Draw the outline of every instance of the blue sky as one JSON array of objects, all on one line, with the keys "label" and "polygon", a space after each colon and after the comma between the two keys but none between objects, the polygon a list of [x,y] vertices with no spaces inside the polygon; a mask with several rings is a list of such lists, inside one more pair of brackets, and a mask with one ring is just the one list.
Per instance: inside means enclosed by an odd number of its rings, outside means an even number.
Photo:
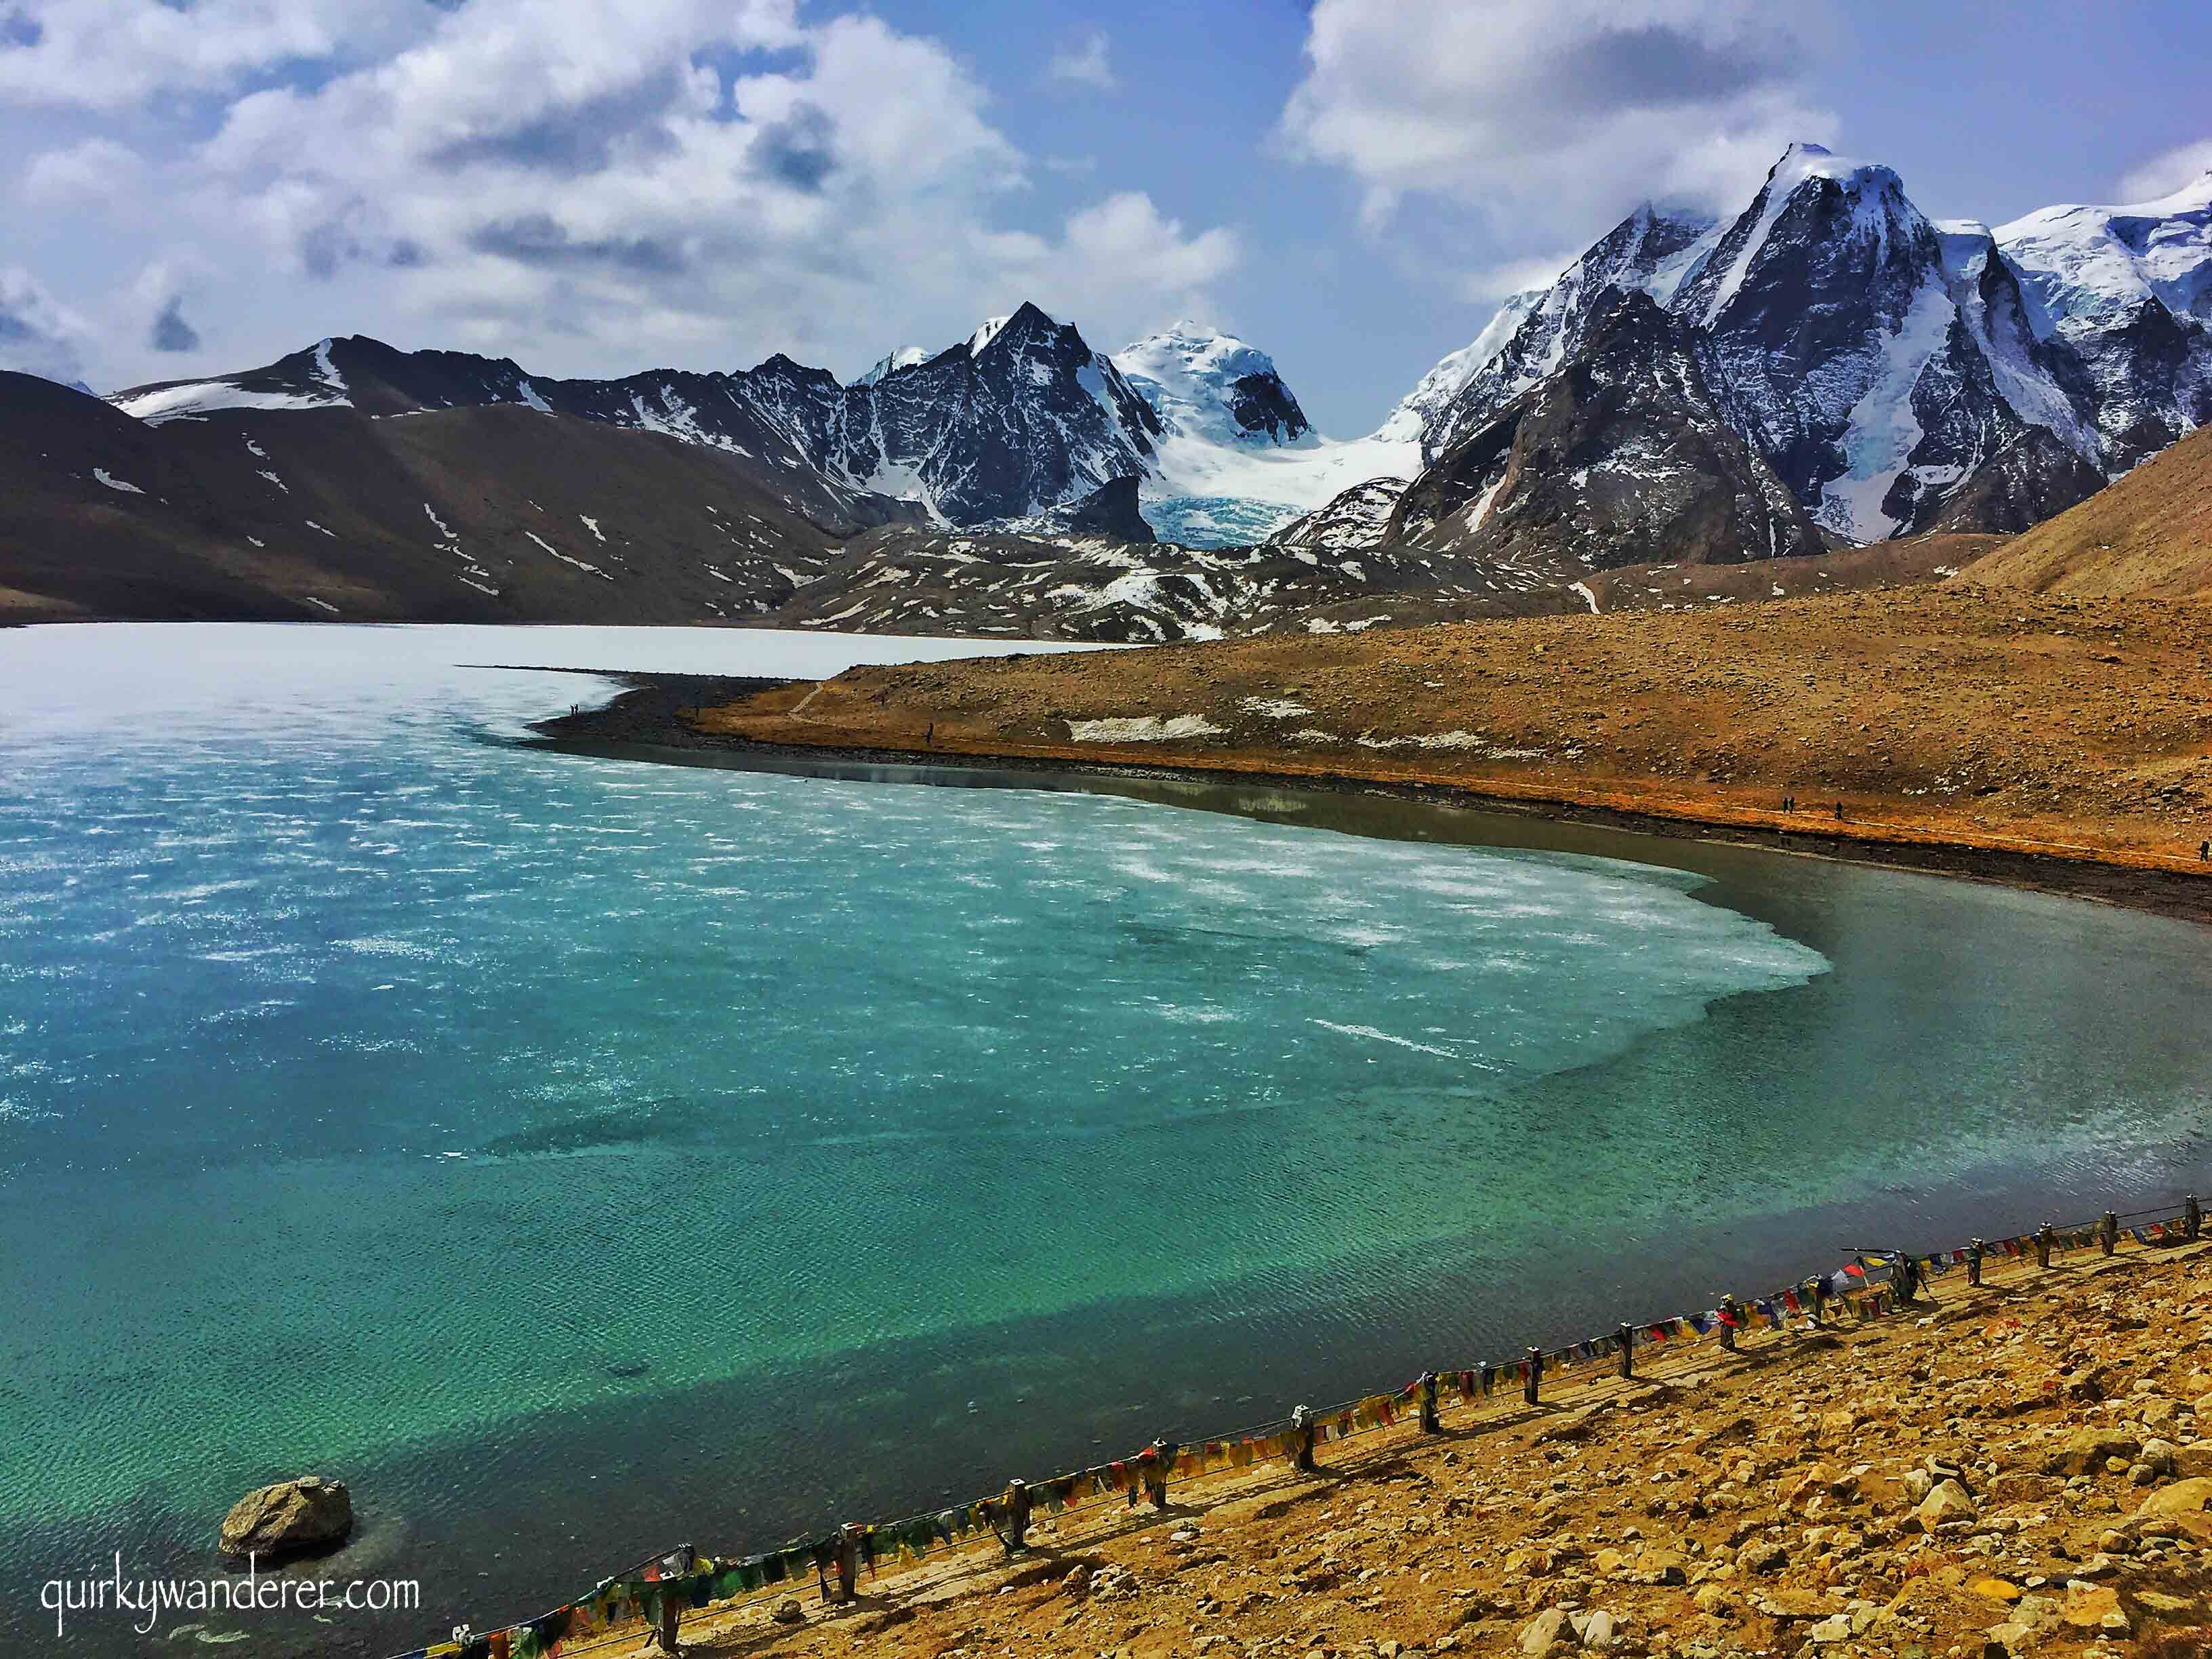
[{"label": "blue sky", "polygon": [[1803,137],[1895,166],[1929,214],[2000,222],[2057,200],[2130,200],[2179,185],[2212,162],[2209,36],[2200,4],[1773,6],[1751,0],[1345,0],[1082,4],[1067,0],[881,0],[872,9],[774,0],[0,0],[0,143],[17,162],[0,181],[0,363],[109,387],[258,364],[332,331],[507,355],[544,374],[747,366],[779,349],[849,376],[896,344],[943,345],[1030,297],[1107,348],[1189,313],[1268,349],[1321,428],[1340,436],[1370,429],[1437,358],[1472,339],[1502,294],[1546,276],[1644,196],[1739,207],[1784,142]]}]

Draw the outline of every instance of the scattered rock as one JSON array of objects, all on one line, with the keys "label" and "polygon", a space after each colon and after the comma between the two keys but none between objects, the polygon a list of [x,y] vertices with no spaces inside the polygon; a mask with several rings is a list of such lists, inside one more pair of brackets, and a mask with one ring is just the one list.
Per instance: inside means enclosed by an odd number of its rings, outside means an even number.
[{"label": "scattered rock", "polygon": [[2014,1607],[2010,1617],[2003,1623],[1991,1628],[1988,1633],[1991,1640],[2001,1644],[2009,1653],[2031,1647],[2060,1622],[2058,1601],[2048,1595],[2026,1595]]},{"label": "scattered rock", "polygon": [[1567,1612],[1554,1607],[1539,1613],[1522,1628],[1518,1641],[1519,1650],[1531,1659],[1547,1654],[1565,1643],[1569,1626]]},{"label": "scattered rock", "polygon": [[2142,1442],[2134,1436],[2116,1427],[2086,1427],[2074,1431],[2045,1462],[2045,1474],[2068,1476],[2095,1474],[2114,1457],[2132,1461],[2141,1449]]},{"label": "scattered rock", "polygon": [[2093,1403],[2107,1399],[2115,1385],[2110,1368],[2100,1365],[2083,1371],[2078,1371],[2067,1377],[2061,1389],[2065,1398],[2077,1402]]},{"label": "scattered rock", "polygon": [[786,1598],[776,1605],[772,1616],[776,1624],[794,1625],[803,1622],[804,1612],[799,1601],[793,1598]]},{"label": "scattered rock", "polygon": [[2161,1489],[2145,1500],[2137,1513],[2145,1516],[2175,1516],[2203,1514],[2212,1503],[2212,1478],[2198,1477],[2179,1481]]},{"label": "scattered rock", "polygon": [[2124,1610],[2118,1590],[2108,1585],[2090,1584],[2077,1581],[2069,1584],[2059,1615],[2067,1625],[2124,1637],[2131,1634],[2131,1622]]},{"label": "scattered rock", "polygon": [[1956,1480],[1947,1479],[1938,1482],[1912,1512],[1912,1518],[1923,1532],[1933,1534],[1944,1523],[1954,1522],[1970,1522],[1977,1518],[1978,1511],[1965,1490]]},{"label": "scattered rock", "polygon": [[1824,1617],[1834,1610],[1823,1596],[1810,1591],[1797,1589],[1780,1589],[1753,1595],[1749,1604],[1755,1611],[1778,1620],[1810,1620]]}]

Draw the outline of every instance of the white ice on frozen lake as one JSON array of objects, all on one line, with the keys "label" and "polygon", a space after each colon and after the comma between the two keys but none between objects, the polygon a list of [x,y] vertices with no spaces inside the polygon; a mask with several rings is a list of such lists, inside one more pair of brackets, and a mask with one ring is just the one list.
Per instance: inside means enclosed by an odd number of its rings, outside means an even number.
[{"label": "white ice on frozen lake", "polygon": [[132,729],[153,744],[168,741],[175,725],[277,733],[298,728],[384,728],[398,708],[444,722],[465,708],[509,736],[573,704],[604,702],[623,689],[617,681],[574,671],[652,672],[785,678],[827,678],[859,665],[923,662],[1097,648],[1033,641],[796,633],[755,629],[568,625],[118,623],[40,625],[0,631],[0,704],[9,708],[8,739],[67,741],[70,733],[95,727]]}]

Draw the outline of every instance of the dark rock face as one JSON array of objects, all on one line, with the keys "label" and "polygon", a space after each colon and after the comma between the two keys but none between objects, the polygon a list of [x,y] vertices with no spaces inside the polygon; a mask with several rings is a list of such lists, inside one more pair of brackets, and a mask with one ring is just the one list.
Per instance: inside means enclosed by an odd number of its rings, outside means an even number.
[{"label": "dark rock face", "polygon": [[1898,525],[1900,535],[1934,528],[2002,533],[2013,532],[2074,504],[2102,486],[2103,477],[2050,429],[2024,422],[1999,392],[1988,360],[1976,346],[1963,319],[1954,319],[1943,350],[1929,359],[1913,386],[1910,408],[1921,435],[1881,504],[1881,510]]},{"label": "dark rock face", "polygon": [[1570,572],[1665,562],[1721,563],[1823,552],[1819,528],[1770,467],[1735,433],[1704,380],[1693,337],[1644,292],[1616,293],[1590,316],[1582,343],[1569,360],[1425,470],[1399,500],[1384,538],[1468,562],[1522,571]]},{"label": "dark rock face", "polygon": [[2114,472],[2127,471],[2200,426],[2212,422],[2212,330],[2197,320],[2179,318],[2154,296],[2139,302],[2117,324],[2093,336],[2066,340],[2066,348],[2080,366],[2077,382],[2086,388],[2087,411],[2106,441],[2109,461]]},{"label": "dark rock face", "polygon": [[1141,475],[1161,427],[1158,416],[1106,357],[1090,349],[1079,331],[1025,303],[978,349],[961,346],[847,391],[846,444],[840,457],[849,477],[864,483],[892,468],[912,473],[940,516],[958,526],[1024,517],[1089,494],[1110,480]]},{"label": "dark rock face", "polygon": [[2086,500],[2106,483],[2103,475],[2045,428],[2029,426],[1971,471],[1963,483],[1941,501],[1925,529],[2017,534]]},{"label": "dark rock face", "polygon": [[1231,384],[1229,400],[1231,413],[1241,429],[1249,433],[1263,433],[1277,443],[1290,443],[1312,428],[1296,399],[1277,374],[1272,372],[1240,376]]},{"label": "dark rock face", "polygon": [[1407,479],[1377,477],[1345,489],[1324,505],[1279,528],[1268,539],[1267,545],[1310,557],[1362,551],[1379,544],[1388,532],[1393,513],[1407,486]]},{"label": "dark rock face", "polygon": [[1155,544],[1157,535],[1139,510],[1139,480],[1133,476],[1114,479],[1075,503],[1051,509],[1020,525],[1024,533],[1042,536],[1096,537],[1124,544]]}]

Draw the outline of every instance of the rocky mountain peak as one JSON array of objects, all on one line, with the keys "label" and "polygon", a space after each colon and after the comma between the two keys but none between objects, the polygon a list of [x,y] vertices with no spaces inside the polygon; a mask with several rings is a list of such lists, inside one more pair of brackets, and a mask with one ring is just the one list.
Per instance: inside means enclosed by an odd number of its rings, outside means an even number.
[{"label": "rocky mountain peak", "polygon": [[1627,216],[1528,304],[1511,301],[1468,353],[1477,356],[1506,325],[1511,331],[1465,379],[1460,388],[1422,429],[1423,452],[1432,458],[1487,421],[1499,410],[1556,369],[1579,347],[1595,313],[1623,292],[1644,292],[1662,305],[1703,265],[1718,232],[1716,222],[1705,213],[1662,210],[1646,203]]},{"label": "rocky mountain peak", "polygon": [[988,319],[969,339],[969,357],[979,360],[1000,351],[1052,350],[1082,346],[1080,333],[1071,325],[1062,325],[1031,301],[1024,301],[1010,315]]},{"label": "rocky mountain peak", "polygon": [[1820,552],[1824,544],[1807,511],[1762,459],[1732,428],[1700,372],[1696,334],[1640,288],[1602,291],[1565,360],[1425,469],[1395,502],[1385,538],[1493,568],[1504,579],[1563,584],[1598,568],[1662,562],[1720,562]]}]

